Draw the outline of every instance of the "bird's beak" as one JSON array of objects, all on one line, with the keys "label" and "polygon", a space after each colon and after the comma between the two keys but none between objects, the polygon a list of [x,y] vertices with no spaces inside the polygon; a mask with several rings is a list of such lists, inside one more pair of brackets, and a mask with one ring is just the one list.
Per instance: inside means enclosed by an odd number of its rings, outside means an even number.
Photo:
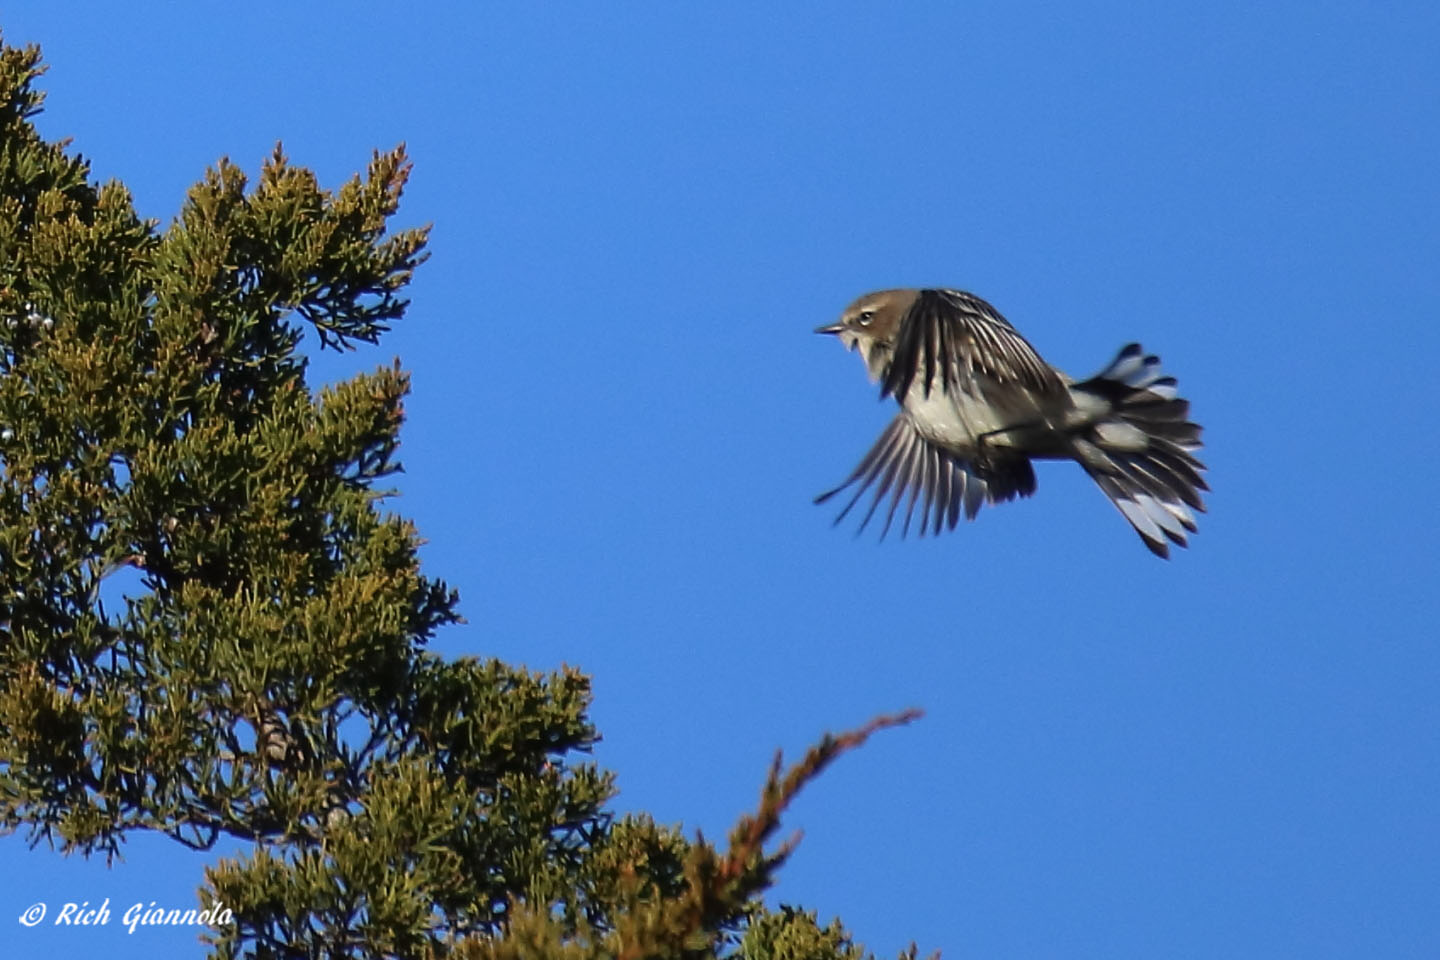
[{"label": "bird's beak", "polygon": [[843,331],[844,327],[842,323],[834,323],[818,327],[813,331],[817,334],[824,334],[837,335]]}]

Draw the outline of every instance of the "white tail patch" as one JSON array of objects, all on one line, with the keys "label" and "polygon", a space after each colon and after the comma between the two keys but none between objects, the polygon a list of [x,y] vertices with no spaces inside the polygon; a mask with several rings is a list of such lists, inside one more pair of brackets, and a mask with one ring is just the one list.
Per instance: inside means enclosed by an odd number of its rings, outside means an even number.
[{"label": "white tail patch", "polygon": [[1137,452],[1145,450],[1148,445],[1148,439],[1144,432],[1132,424],[1122,421],[1104,421],[1094,425],[1093,432],[1096,441],[1107,450]]}]

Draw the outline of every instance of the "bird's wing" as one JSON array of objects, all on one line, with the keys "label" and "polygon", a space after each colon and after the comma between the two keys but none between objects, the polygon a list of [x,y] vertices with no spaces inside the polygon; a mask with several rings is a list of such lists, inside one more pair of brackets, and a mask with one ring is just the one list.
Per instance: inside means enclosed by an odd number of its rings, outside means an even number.
[{"label": "bird's wing", "polygon": [[864,530],[888,495],[889,505],[881,540],[889,532],[904,499],[906,503],[901,537],[907,535],[919,504],[919,534],[938,533],[957,524],[962,508],[967,519],[974,519],[984,501],[994,503],[1034,493],[1035,476],[1028,459],[1022,458],[987,466],[983,472],[976,465],[922,438],[907,414],[903,412],[895,417],[844,483],[814,499],[821,504],[858,482],[854,494],[834,522],[838,525],[872,487],[871,502],[857,532]]},{"label": "bird's wing", "polygon": [[922,378],[927,397],[935,385],[938,372],[940,389],[949,394],[964,380],[980,374],[994,387],[1011,385],[1046,394],[1063,394],[1067,390],[1063,376],[1042,359],[1033,347],[990,305],[974,295],[954,290],[921,290],[899,325],[890,363],[882,384],[882,396],[893,396],[903,402],[917,376]]}]

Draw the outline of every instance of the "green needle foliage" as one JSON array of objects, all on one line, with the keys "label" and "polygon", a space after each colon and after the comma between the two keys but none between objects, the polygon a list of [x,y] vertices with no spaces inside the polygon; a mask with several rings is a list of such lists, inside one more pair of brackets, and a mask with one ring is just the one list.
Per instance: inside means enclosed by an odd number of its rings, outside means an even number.
[{"label": "green needle foliage", "polygon": [[224,160],[195,185],[169,228],[139,217],[122,184],[92,185],[86,162],[36,134],[38,49],[0,50],[0,829],[71,852],[114,856],[128,831],[155,830],[197,850],[242,840],[249,853],[219,860],[203,877],[201,905],[224,904],[235,920],[210,932],[215,957],[752,957],[758,960],[865,957],[841,928],[794,909],[766,913],[758,900],[792,847],[765,852],[785,805],[834,757],[905,714],[821,743],[792,771],[772,770],[757,813],[742,818],[724,851],[638,816],[615,820],[607,810],[613,779],[584,758],[599,736],[588,720],[589,678],[571,669],[542,675],[494,661],[443,660],[424,649],[439,627],[458,621],[455,591],[420,572],[415,527],[383,509],[409,382],[397,365],[313,393],[298,345],[305,329],[336,350],[376,341],[406,310],[402,292],[425,255],[426,229],[388,231],[410,169],[403,148],[374,156],[366,173],[331,193],[276,148],[254,184]]}]

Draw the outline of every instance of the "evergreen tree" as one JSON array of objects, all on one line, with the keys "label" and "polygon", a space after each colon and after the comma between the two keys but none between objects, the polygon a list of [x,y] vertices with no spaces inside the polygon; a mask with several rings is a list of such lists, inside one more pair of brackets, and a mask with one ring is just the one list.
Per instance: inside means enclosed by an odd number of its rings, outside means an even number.
[{"label": "evergreen tree", "polygon": [[[639,816],[616,820],[606,809],[614,781],[584,757],[598,736],[587,717],[589,678],[571,669],[542,675],[494,661],[444,660],[424,649],[438,628],[458,621],[456,592],[419,571],[416,529],[384,509],[409,379],[396,365],[314,393],[298,346],[304,329],[335,350],[375,342],[406,310],[403,290],[425,254],[426,230],[388,231],[410,169],[403,148],[373,156],[367,173],[331,193],[276,148],[253,185],[227,160],[205,174],[168,228],[140,218],[122,184],[92,185],[85,161],[36,134],[38,49],[0,51],[0,828],[67,851],[114,856],[127,831],[152,829],[199,850],[231,837],[254,846],[206,870],[201,904],[224,903],[235,920],[211,932],[216,957],[707,957],[736,954],[761,960],[864,957],[843,929],[791,908],[768,914],[758,900],[791,846],[765,852],[788,800],[836,755],[906,714],[821,743],[787,774],[776,761],[756,813],[741,818],[725,851]],[[137,586],[118,600],[103,581],[125,569]]]}]

